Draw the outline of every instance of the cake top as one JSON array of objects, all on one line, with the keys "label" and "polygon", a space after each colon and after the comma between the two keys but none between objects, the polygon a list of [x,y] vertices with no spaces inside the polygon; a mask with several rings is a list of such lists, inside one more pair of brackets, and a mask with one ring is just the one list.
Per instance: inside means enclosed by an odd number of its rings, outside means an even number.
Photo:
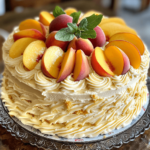
[{"label": "cake top", "polygon": [[[135,69],[139,69],[141,62],[141,55],[143,55],[145,48],[143,43],[137,35],[136,31],[127,26],[123,20],[119,18],[105,18],[102,14],[98,12],[90,11],[81,16],[81,12],[75,9],[71,8],[64,10],[58,6],[56,6],[52,14],[43,10],[39,15],[39,20],[28,19],[20,23],[19,27],[19,31],[13,34],[14,42],[9,51],[9,56],[13,59],[23,55],[23,64],[26,70],[29,71],[33,70],[41,60],[41,69],[43,73],[46,77],[57,79],[56,82],[60,82],[65,80],[71,73],[74,81],[79,81],[84,79],[88,77],[92,69],[100,76],[107,77],[118,76],[126,74],[130,69],[130,65]],[[47,26],[50,29],[47,32]]]}]

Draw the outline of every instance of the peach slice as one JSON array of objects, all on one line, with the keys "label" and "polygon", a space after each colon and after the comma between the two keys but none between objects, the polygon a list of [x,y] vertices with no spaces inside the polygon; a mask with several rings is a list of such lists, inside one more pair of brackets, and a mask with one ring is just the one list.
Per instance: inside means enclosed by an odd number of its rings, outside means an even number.
[{"label": "peach slice", "polygon": [[74,72],[73,76],[75,81],[77,81],[81,80],[85,78],[89,75],[90,71],[90,68],[87,57],[86,56],[82,50],[77,50],[75,58],[75,65]]},{"label": "peach slice", "polygon": [[121,49],[121,50],[125,52],[125,53],[128,57],[130,61],[131,66],[132,66],[136,69],[138,69],[141,63],[141,56],[139,51],[132,43],[125,41],[121,40],[117,40],[115,41],[111,41],[108,45],[107,43],[106,48],[110,46],[116,46]]},{"label": "peach slice", "polygon": [[126,32],[123,32],[115,34],[111,37],[110,36],[109,42],[116,40],[122,40],[127,41],[131,43],[137,47],[141,55],[143,55],[145,48],[143,43],[141,39],[136,35],[131,33]]},{"label": "peach slice", "polygon": [[75,36],[74,38],[69,44],[67,49],[74,48],[72,49],[77,50],[76,46],[76,42],[77,38]]},{"label": "peach slice", "polygon": [[71,15],[73,13],[78,11],[74,8],[70,7],[66,9],[65,10],[65,11],[67,15]]},{"label": "peach slice", "polygon": [[94,50],[94,48],[91,42],[89,41],[91,40],[79,38],[76,40],[76,48],[77,50],[81,49],[87,56],[91,56],[90,55]]},{"label": "peach slice", "polygon": [[109,77],[114,76],[113,70],[114,70],[113,66],[110,66],[110,64],[108,60],[104,54],[104,52],[100,47],[96,47],[92,54],[91,59],[91,63],[92,67],[98,75],[106,77]]},{"label": "peach slice", "polygon": [[66,41],[60,41],[55,39],[55,35],[57,32],[58,31],[54,31],[50,33],[46,41],[46,45],[48,49],[50,46],[57,46],[61,48],[62,49],[64,50],[62,51],[66,51],[67,47],[69,43],[68,41],[64,42]]},{"label": "peach slice", "polygon": [[22,31],[20,30],[31,29],[35,29],[39,31],[45,36],[46,34],[46,30],[43,24],[33,19],[28,19],[24,21],[22,21],[19,25],[19,30]]},{"label": "peach slice", "polygon": [[58,78],[58,75],[59,73],[62,60],[63,60],[64,52],[60,47],[54,46],[52,46],[48,48],[45,52],[42,58],[41,68],[44,75],[46,75],[47,77],[56,78],[54,79]]},{"label": "peach slice", "polygon": [[102,29],[98,26],[94,28],[94,29],[96,33],[96,38],[94,39],[89,39],[92,43],[94,47],[94,48],[98,46],[98,47],[102,47],[106,42],[106,38],[104,33]]},{"label": "peach slice", "polygon": [[53,19],[55,19],[55,17],[50,13],[46,11],[42,11],[41,13],[40,11],[39,17],[39,21],[46,26],[49,26]]},{"label": "peach slice", "polygon": [[36,40],[37,39],[29,38],[22,38],[18,40],[14,43],[9,51],[9,56],[12,58],[16,58],[22,55],[23,55],[23,53],[27,46],[32,42]]},{"label": "peach slice", "polygon": [[106,38],[107,41],[109,41],[110,37],[117,33],[122,32],[127,32],[135,34],[137,34],[136,31],[131,28],[130,27],[119,24],[112,22],[107,23],[103,24],[100,26],[103,31],[104,31]]},{"label": "peach slice", "polygon": [[44,42],[39,40],[35,41],[29,44],[26,48],[23,54],[23,63],[25,67],[29,70],[33,70],[38,63],[40,59],[41,59],[46,48],[46,46]]},{"label": "peach slice", "polygon": [[118,17],[111,17],[109,18],[103,18],[99,25],[100,26],[105,23],[113,22],[116,23],[123,25],[127,26],[126,25],[126,24],[124,20]]},{"label": "peach slice", "polygon": [[14,41],[18,40],[18,39],[27,37],[34,38],[36,39],[45,41],[46,39],[44,35],[39,31],[35,29],[25,29],[27,30],[23,30],[16,33],[15,32],[13,36],[14,40]]},{"label": "peach slice", "polygon": [[90,16],[94,14],[97,15],[101,14],[103,13],[93,10],[91,10],[87,12],[80,18],[79,17],[79,22],[78,23],[83,19]]},{"label": "peach slice", "polygon": [[121,50],[118,47],[114,46],[110,46],[108,47],[104,50],[104,54],[106,57],[108,61],[108,63],[114,74],[118,75],[125,74],[130,68],[130,62],[126,54]]},{"label": "peach slice", "polygon": [[72,73],[74,67],[75,61],[75,50],[73,48],[69,48],[71,49],[68,49],[66,53],[65,52],[63,60],[61,64],[61,69],[58,76],[57,81],[57,82],[61,82],[62,81],[68,76]]},{"label": "peach slice", "polygon": [[67,15],[68,14],[64,14],[57,16],[51,23],[49,27],[49,32],[56,31],[60,30],[60,29],[68,27],[67,24],[68,23],[72,23],[73,18],[72,17]]}]

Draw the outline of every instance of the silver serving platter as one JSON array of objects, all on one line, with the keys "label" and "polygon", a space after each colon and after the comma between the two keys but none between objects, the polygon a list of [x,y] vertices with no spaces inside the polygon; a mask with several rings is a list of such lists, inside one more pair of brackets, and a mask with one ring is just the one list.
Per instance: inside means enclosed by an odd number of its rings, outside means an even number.
[{"label": "silver serving platter", "polygon": [[[143,134],[145,130],[149,129],[150,125],[150,105],[149,100],[150,98],[148,94],[148,99],[146,104],[144,105],[142,110],[138,117],[135,119],[127,126],[118,130],[114,130],[114,131],[105,135],[99,135],[98,137],[92,138],[86,138],[74,139],[76,138],[69,139],[60,137],[56,135],[57,136],[46,135],[41,133],[40,131],[29,126],[23,125],[17,118],[9,116],[7,108],[6,108],[3,103],[1,99],[0,101],[0,124],[10,132],[12,136],[14,136],[18,139],[22,140],[24,142],[29,143],[40,148],[56,150],[105,150],[109,150],[113,148],[114,147],[118,148],[122,146],[122,144],[127,143],[130,141],[132,141],[141,134]],[[148,89],[149,87],[148,91],[150,91],[150,80],[148,77],[147,83]],[[2,75],[0,75],[0,84],[2,81]]]}]

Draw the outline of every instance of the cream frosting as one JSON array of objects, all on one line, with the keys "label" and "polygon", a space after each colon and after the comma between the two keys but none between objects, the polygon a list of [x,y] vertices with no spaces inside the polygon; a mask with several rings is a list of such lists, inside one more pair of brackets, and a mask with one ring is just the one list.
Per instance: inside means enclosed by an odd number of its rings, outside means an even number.
[{"label": "cream frosting", "polygon": [[[9,110],[9,114],[18,118],[26,125],[30,125],[41,130],[41,132],[52,135],[57,134],[64,137],[94,137],[100,134],[107,133],[116,128],[119,128],[125,126],[131,122],[139,113],[146,100],[147,89],[145,84],[147,76],[147,72],[149,65],[149,53],[145,45],[145,51],[141,58],[141,64],[139,69],[134,69],[131,65],[129,71],[124,75],[109,77],[100,77],[90,66],[90,73],[88,77],[83,80],[77,81],[73,81],[72,74],[63,81],[57,84],[56,79],[46,77],[41,70],[41,60],[33,70],[29,71],[23,66],[22,60],[22,56],[13,59],[9,57],[9,50],[14,42],[13,37],[13,33],[19,31],[17,26],[3,44],[3,56],[5,67],[2,90],[2,98]],[[47,37],[48,35],[48,27],[47,29]],[[88,57],[90,65],[90,58]]]}]

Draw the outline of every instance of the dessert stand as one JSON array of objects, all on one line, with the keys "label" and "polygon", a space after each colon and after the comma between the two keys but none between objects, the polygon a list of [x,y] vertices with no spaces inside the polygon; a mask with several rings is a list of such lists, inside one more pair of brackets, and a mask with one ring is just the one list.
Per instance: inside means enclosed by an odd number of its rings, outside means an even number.
[{"label": "dessert stand", "polygon": [[[7,108],[6,108],[3,103],[1,99],[0,101],[0,123],[3,127],[7,129],[7,131],[11,133],[11,135],[16,137],[16,138],[21,140],[26,143],[29,143],[40,148],[58,150],[95,150],[93,149],[99,150],[103,150],[110,149],[114,147],[118,148],[122,146],[122,144],[132,141],[150,127],[150,112],[149,93],[147,97],[148,98],[147,102],[143,107],[143,108],[137,118],[135,119],[128,125],[127,126],[117,130],[113,130],[113,131],[105,135],[99,135],[98,137],[92,138],[87,138],[69,139],[57,136],[52,136],[43,134],[38,130],[32,127],[24,125],[20,122],[17,118],[9,116]],[[148,89],[150,86],[150,78],[148,78],[147,83]],[[2,75],[0,75],[0,85],[2,81]]]}]

